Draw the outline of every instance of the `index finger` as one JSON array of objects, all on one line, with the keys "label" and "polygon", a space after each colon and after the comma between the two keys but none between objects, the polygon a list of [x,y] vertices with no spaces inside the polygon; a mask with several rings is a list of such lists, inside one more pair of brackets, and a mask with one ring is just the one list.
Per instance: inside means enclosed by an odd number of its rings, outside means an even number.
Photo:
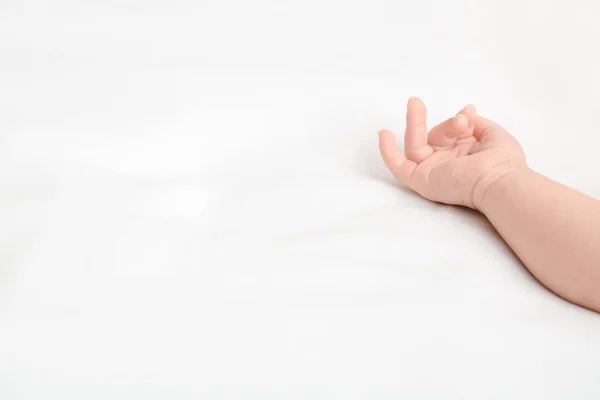
[{"label": "index finger", "polygon": [[405,146],[406,157],[417,164],[421,162],[432,154],[433,150],[428,143],[428,133],[426,125],[426,109],[425,105],[421,99],[414,97],[409,99],[407,106],[405,141]]}]

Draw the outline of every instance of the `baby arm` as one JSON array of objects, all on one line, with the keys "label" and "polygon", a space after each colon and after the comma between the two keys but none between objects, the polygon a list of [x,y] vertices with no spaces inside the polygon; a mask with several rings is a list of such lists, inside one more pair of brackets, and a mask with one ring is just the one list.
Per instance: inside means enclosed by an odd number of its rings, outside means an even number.
[{"label": "baby arm", "polygon": [[483,186],[475,194],[475,202],[532,274],[542,283],[556,294],[572,302],[596,311],[600,312],[600,202],[570,188],[553,181],[527,168],[520,168],[506,174],[500,178]]},{"label": "baby arm", "polygon": [[385,129],[380,132],[380,148],[384,161],[394,176],[403,184],[429,200],[477,209],[486,216],[533,275],[543,284],[558,295],[572,302],[596,311],[600,313],[600,202],[532,171],[527,165],[521,148],[517,141],[500,126],[476,114],[474,106],[467,106],[454,117],[428,131],[425,124],[426,114],[425,106],[420,99],[412,98],[408,104],[405,138],[405,155],[398,150],[394,135]]}]

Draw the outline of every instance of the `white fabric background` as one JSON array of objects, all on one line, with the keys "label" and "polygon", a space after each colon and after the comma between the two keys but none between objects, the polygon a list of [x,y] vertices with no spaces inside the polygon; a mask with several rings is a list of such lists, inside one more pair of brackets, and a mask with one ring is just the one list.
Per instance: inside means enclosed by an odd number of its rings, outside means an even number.
[{"label": "white fabric background", "polygon": [[2,0],[0,10],[0,399],[482,399],[596,399],[600,397],[600,316],[564,302],[544,289],[527,273],[482,216],[466,210],[429,203],[397,187],[379,159],[376,140],[379,127],[402,133],[407,97],[420,95],[430,107],[429,122],[434,125],[472,101],[482,114],[500,122],[520,140],[534,169],[590,194],[600,197],[600,129],[596,124],[600,110],[600,3],[594,0],[554,1],[252,1],[158,0],[84,1]]}]

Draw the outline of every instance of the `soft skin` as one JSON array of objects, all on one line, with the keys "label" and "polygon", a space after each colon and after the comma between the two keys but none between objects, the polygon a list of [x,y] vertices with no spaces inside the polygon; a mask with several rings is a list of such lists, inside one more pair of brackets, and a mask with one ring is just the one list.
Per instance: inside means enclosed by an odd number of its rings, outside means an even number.
[{"label": "soft skin", "polygon": [[399,151],[394,134],[386,129],[379,132],[381,154],[388,168],[400,183],[432,201],[473,208],[484,214],[532,274],[545,286],[562,298],[600,313],[600,201],[556,182],[531,170],[527,165],[523,151],[517,140],[498,124],[478,115],[474,106],[468,105],[456,115],[428,131],[426,124],[426,107],[419,98],[411,98],[408,102],[404,143],[405,154]]}]

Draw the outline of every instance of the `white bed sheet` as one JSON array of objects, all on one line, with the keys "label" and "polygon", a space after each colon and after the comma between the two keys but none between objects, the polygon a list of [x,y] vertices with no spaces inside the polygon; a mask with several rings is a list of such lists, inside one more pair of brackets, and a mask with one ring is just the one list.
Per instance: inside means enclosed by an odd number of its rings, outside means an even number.
[{"label": "white bed sheet", "polygon": [[375,133],[384,126],[401,134],[407,97],[420,95],[430,107],[429,122],[437,123],[470,101],[485,115],[504,124],[522,143],[533,168],[587,193],[600,196],[600,129],[596,122],[600,109],[599,2],[580,0],[551,4],[545,1],[231,1],[116,1],[106,2],[2,0],[0,16],[0,399],[319,399],[533,399],[600,399],[600,316],[557,299],[530,276],[482,216],[467,210],[429,203],[395,185],[378,156]]}]

